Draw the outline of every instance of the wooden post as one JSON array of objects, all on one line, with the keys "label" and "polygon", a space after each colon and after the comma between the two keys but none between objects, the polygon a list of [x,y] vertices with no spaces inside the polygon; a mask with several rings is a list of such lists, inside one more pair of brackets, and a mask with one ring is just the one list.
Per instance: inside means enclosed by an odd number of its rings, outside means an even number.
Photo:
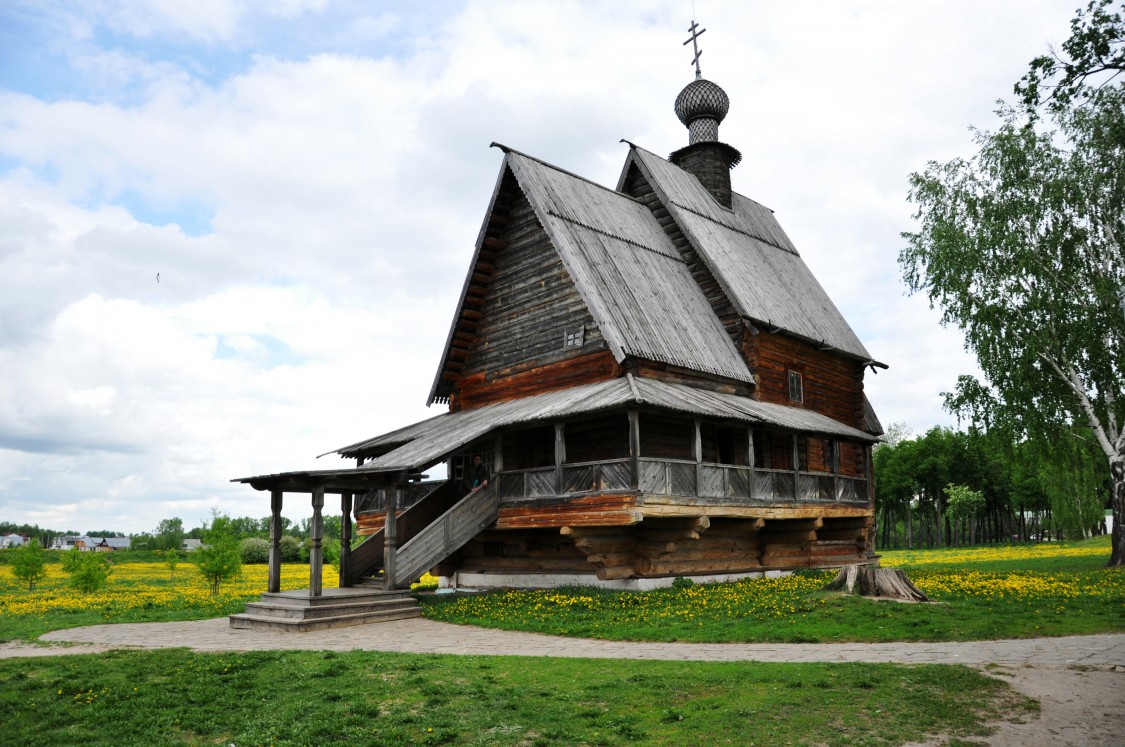
[{"label": "wooden post", "polygon": [[635,409],[628,410],[629,434],[629,445],[631,480],[631,487],[638,490],[640,486],[639,461],[640,441],[639,411]]},{"label": "wooden post", "polygon": [[352,530],[352,521],[353,493],[341,493],[341,508],[342,514],[340,548],[339,577],[339,584],[340,588],[351,586],[350,575],[350,562]]},{"label": "wooden post", "polygon": [[748,499],[752,500],[754,496],[755,468],[756,470],[754,443],[754,432],[751,426],[748,430],[748,457],[747,462],[750,468],[748,487]]},{"label": "wooden post", "polygon": [[833,477],[833,500],[839,500],[840,496],[839,483],[839,443],[834,439],[828,439],[827,442],[830,446],[831,450],[831,469]]},{"label": "wooden post", "polygon": [[701,424],[699,418],[693,421],[694,427],[694,439],[693,448],[695,464],[695,494],[697,497],[701,496],[702,474],[701,466],[702,458]]},{"label": "wooden post", "polygon": [[317,485],[312,492],[312,501],[313,513],[310,531],[311,538],[310,561],[310,578],[309,597],[314,598],[322,596],[323,546],[323,520],[322,511],[324,503],[324,485]]},{"label": "wooden post", "polygon": [[283,491],[274,488],[271,493],[270,543],[267,593],[278,593],[280,589],[281,566],[280,541],[282,530],[281,514],[283,499]]},{"label": "wooden post", "polygon": [[494,454],[490,480],[493,485],[493,491],[498,497],[500,488],[499,482],[500,478],[499,474],[503,469],[503,436],[498,434],[494,444]]},{"label": "wooden post", "polygon": [[397,507],[402,497],[402,488],[401,483],[397,483],[386,491],[386,516],[384,528],[384,560],[385,590],[393,592],[396,588],[397,530],[396,522]]},{"label": "wooden post", "polygon": [[562,495],[563,490],[563,464],[566,458],[565,441],[565,424],[561,423],[555,423],[555,457],[556,473],[555,477],[556,489],[556,494]]},{"label": "wooden post", "polygon": [[799,460],[798,437],[796,433],[791,434],[791,451],[792,467],[794,475],[794,483],[793,500],[800,500],[800,485]]}]

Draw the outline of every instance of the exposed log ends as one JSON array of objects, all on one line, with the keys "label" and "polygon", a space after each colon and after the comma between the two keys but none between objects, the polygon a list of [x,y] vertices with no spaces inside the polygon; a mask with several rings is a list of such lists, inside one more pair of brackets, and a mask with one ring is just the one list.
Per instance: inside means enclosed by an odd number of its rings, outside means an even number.
[{"label": "exposed log ends", "polygon": [[926,595],[912,583],[902,569],[881,568],[859,565],[850,565],[840,569],[836,578],[823,588],[827,590],[836,590],[851,594],[857,593],[863,596],[917,602],[926,602],[930,601]]}]

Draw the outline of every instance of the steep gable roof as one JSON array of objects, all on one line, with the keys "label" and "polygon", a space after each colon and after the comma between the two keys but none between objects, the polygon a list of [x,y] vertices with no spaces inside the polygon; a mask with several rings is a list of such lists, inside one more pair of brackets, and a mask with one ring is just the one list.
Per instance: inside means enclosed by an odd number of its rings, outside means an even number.
[{"label": "steep gable roof", "polygon": [[686,237],[721,285],[740,315],[764,326],[776,328],[825,348],[832,348],[857,359],[873,362],[870,355],[801,258],[796,249],[769,209],[737,193],[733,194],[733,208],[728,209],[719,204],[694,176],[659,156],[631,144],[631,150],[622,173],[622,180],[634,164],[639,168]]},{"label": "steep gable roof", "polygon": [[[505,147],[505,158],[484,225],[489,225],[504,175],[510,172],[527,198],[617,362],[631,357],[660,362],[740,381],[753,381],[749,370],[693,279],[683,260],[649,210],[635,199]],[[487,230],[482,228],[453,326],[464,312],[471,278],[483,276],[477,269]],[[432,403],[451,351],[453,333],[452,328],[431,394]]]}]

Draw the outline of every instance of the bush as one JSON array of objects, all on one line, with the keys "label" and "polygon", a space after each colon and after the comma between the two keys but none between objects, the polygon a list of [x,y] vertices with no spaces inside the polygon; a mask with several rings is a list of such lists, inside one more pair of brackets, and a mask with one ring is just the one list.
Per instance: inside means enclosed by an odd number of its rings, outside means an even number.
[{"label": "bush", "polygon": [[36,583],[46,576],[44,552],[43,548],[35,538],[23,546],[11,551],[10,562],[13,574],[19,582],[28,584],[28,591],[33,590]]},{"label": "bush", "polygon": [[284,535],[280,538],[279,547],[282,562],[287,563],[301,562],[301,549],[300,542],[296,537],[289,535]]},{"label": "bush", "polygon": [[104,586],[112,570],[107,559],[102,553],[73,551],[74,555],[67,553],[68,557],[64,559],[64,570],[71,574],[70,582],[71,586],[85,593],[91,593],[98,590]]},{"label": "bush", "polygon": [[211,593],[217,594],[222,581],[232,578],[240,573],[242,563],[238,544],[232,537],[209,537],[210,543],[193,552],[193,559],[203,576],[209,581]]},{"label": "bush", "polygon": [[[327,538],[322,540],[322,544],[323,560],[326,565],[338,565],[340,556],[341,545],[339,539],[329,539]],[[312,545],[312,539],[306,539],[300,546],[300,561],[307,563],[310,557]]]},{"label": "bush", "polygon": [[247,564],[263,564],[268,563],[269,559],[270,545],[269,541],[259,538],[247,538],[239,541],[239,551],[242,563]]}]

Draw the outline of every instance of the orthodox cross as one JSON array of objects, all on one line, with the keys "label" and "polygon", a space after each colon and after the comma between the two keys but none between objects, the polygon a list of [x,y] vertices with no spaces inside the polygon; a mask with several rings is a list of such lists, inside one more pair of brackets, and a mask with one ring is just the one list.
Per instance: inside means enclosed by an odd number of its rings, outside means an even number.
[{"label": "orthodox cross", "polygon": [[698,25],[693,18],[691,25],[688,30],[691,32],[692,36],[682,44],[685,45],[690,42],[693,44],[694,56],[692,62],[695,66],[697,79],[701,78],[701,71],[699,61],[702,52],[698,49],[697,39],[707,30],[704,28],[697,31]]}]

